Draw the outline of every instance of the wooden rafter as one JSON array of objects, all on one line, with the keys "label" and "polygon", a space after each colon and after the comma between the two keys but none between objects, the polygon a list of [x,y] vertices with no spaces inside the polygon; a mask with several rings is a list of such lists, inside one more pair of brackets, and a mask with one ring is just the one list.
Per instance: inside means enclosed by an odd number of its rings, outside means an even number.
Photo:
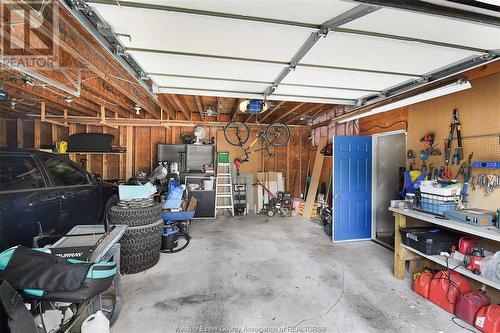
[{"label": "wooden rafter", "polygon": [[275,105],[275,106],[272,110],[268,110],[266,114],[259,120],[263,121],[276,111],[279,108],[287,102],[285,101],[280,101],[279,103]]},{"label": "wooden rafter", "polygon": [[230,116],[231,121],[234,121],[237,115],[239,110],[239,106],[243,99],[235,99],[235,101],[232,109],[231,118]]},{"label": "wooden rafter", "polygon": [[201,121],[202,120],[206,119],[205,118],[203,115],[203,105],[200,96],[194,96],[197,109],[199,113]]},{"label": "wooden rafter", "polygon": [[[40,25],[37,31],[47,38],[54,38],[54,43],[58,44],[61,50],[67,53],[90,69],[97,75],[107,82],[123,94],[128,97],[143,108],[155,118],[159,118],[159,108],[153,98],[145,89],[137,84],[137,80],[129,73],[106,51],[93,40],[93,38],[65,8],[56,2],[59,10],[58,22],[60,31],[64,31],[64,34],[54,35],[53,30],[47,20],[43,20],[43,18],[33,17]],[[17,3],[12,7],[15,9],[29,9],[29,6]]]},{"label": "wooden rafter", "polygon": [[173,95],[169,95],[171,99],[182,113],[183,113],[187,120],[191,119],[190,118],[190,113],[189,108],[187,105],[187,104],[183,98],[180,98],[183,96]]},{"label": "wooden rafter", "polygon": [[301,116],[306,115],[308,115],[316,111],[321,109],[324,105],[325,104],[321,104],[314,106],[304,112],[297,115],[292,118],[285,123],[290,124],[291,124],[298,120]]},{"label": "wooden rafter", "polygon": [[300,103],[298,104],[290,109],[290,110],[281,115],[272,122],[277,122],[289,115],[291,114],[300,108],[307,103]]}]

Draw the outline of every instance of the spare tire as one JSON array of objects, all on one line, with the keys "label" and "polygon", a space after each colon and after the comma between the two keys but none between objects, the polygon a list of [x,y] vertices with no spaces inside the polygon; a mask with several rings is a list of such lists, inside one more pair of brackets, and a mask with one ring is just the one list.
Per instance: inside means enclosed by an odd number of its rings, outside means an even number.
[{"label": "spare tire", "polygon": [[120,270],[122,274],[131,274],[141,272],[154,266],[159,260],[161,245],[161,240],[163,228],[163,220],[158,218],[155,222],[141,226],[129,227],[120,241],[121,245]]},{"label": "spare tire", "polygon": [[140,226],[150,224],[156,222],[161,216],[162,209],[160,203],[154,203],[152,206],[146,207],[128,208],[116,206],[111,207],[110,214],[110,224],[116,225],[117,224],[124,224],[130,227]]}]

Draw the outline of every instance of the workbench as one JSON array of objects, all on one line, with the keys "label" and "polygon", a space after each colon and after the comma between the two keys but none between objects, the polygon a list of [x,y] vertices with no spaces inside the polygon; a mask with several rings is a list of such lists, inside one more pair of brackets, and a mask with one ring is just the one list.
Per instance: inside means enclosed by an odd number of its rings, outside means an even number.
[{"label": "workbench", "polygon": [[[392,211],[395,218],[395,235],[394,258],[394,276],[399,279],[404,279],[405,273],[405,262],[410,260],[410,267],[414,266],[415,262],[423,259],[437,264],[446,267],[447,265],[445,256],[437,255],[428,255],[401,243],[401,239],[400,228],[407,227],[407,218],[412,218],[426,223],[445,228],[450,230],[500,243],[500,230],[493,226],[489,227],[479,227],[435,216],[435,215],[413,210],[390,207],[389,210]],[[449,267],[457,267],[455,271],[461,274],[500,291],[500,283],[491,280],[479,275],[473,273],[462,266],[458,266],[460,262],[449,256],[448,261]]]}]

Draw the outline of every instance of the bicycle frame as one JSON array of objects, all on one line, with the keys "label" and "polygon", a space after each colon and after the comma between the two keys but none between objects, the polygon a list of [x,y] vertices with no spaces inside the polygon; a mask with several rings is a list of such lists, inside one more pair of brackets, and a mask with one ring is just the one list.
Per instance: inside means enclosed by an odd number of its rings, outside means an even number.
[{"label": "bicycle frame", "polygon": [[[270,145],[264,137],[264,131],[260,130],[256,137],[249,146],[245,148],[241,143],[240,147],[242,148],[244,154],[241,159],[243,163],[244,162],[248,161],[251,154],[259,151],[266,150],[267,156],[271,157],[275,155],[269,151],[269,145]],[[250,150],[259,140],[263,143],[263,147],[254,150]],[[240,140],[238,133],[237,135]]]}]

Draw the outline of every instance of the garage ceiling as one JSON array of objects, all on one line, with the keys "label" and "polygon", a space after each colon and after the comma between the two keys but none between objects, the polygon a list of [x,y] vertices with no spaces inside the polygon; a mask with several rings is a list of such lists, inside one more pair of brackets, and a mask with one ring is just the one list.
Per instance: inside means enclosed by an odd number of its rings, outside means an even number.
[{"label": "garage ceiling", "polygon": [[[119,38],[126,51],[152,80],[158,93],[247,98],[264,98],[288,101],[354,105],[365,99],[406,83],[420,80],[446,68],[489,54],[498,55],[500,48],[500,29],[494,26],[435,16],[344,1],[307,0],[283,1],[266,1],[262,0],[224,1],[137,0],[133,2],[113,0],[86,1]],[[327,34],[320,31],[326,27]]]}]

